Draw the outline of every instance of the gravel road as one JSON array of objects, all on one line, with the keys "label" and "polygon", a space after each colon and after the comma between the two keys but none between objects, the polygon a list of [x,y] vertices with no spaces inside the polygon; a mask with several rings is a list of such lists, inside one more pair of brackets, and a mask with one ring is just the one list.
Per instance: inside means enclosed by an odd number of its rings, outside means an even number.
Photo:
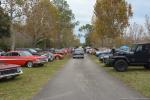
[{"label": "gravel road", "polygon": [[147,100],[149,99],[145,99],[141,94],[134,90],[128,87],[122,82],[108,74],[105,70],[96,64],[95,64],[86,54],[85,59],[70,59],[68,63],[66,64],[65,64],[64,68],[57,73],[41,90],[40,92],[36,94],[33,98],[33,100]]}]

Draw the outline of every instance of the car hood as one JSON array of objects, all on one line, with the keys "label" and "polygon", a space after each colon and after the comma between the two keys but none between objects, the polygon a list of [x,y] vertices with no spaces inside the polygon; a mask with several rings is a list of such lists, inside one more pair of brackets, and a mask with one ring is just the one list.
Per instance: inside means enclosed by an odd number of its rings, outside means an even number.
[{"label": "car hood", "polygon": [[131,52],[130,51],[120,50],[115,50],[115,54],[120,55],[124,55],[131,54]]},{"label": "car hood", "polygon": [[0,70],[13,68],[20,67],[20,65],[8,64],[6,64],[0,63]]}]

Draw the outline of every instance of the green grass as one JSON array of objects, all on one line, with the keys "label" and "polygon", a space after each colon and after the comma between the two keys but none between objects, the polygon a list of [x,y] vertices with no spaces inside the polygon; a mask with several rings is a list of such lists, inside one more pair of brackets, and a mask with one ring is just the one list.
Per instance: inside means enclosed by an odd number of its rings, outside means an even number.
[{"label": "green grass", "polygon": [[41,88],[41,87],[45,85],[48,81],[56,72],[57,71],[61,68],[62,68],[64,64],[68,61],[68,58],[66,58],[63,60],[51,62],[42,67],[25,68],[23,68],[23,74],[19,76],[14,79],[2,81],[0,81],[0,100],[31,100],[32,96],[36,94]]},{"label": "green grass", "polygon": [[129,86],[135,89],[140,92],[144,95],[148,97],[150,97],[150,70],[146,70],[142,67],[129,67],[128,71],[126,72],[117,72],[111,67],[107,67],[103,64],[99,62],[97,58],[95,56],[91,56],[91,57],[93,60],[95,62],[105,69],[107,72],[116,77],[120,80],[121,80],[127,84]]}]

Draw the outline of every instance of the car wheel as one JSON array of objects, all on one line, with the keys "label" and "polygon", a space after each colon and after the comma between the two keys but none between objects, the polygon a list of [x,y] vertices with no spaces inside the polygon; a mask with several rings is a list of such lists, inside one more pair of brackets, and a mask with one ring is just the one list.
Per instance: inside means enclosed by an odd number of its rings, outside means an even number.
[{"label": "car wheel", "polygon": [[150,70],[150,64],[146,64],[145,66],[144,64],[144,68]]},{"label": "car wheel", "polygon": [[33,62],[29,61],[30,62],[27,62],[26,66],[29,68],[33,67]]},{"label": "car wheel", "polygon": [[54,59],[50,58],[49,57],[48,62],[52,62],[53,60]]},{"label": "car wheel", "polygon": [[128,69],[128,65],[126,61],[124,60],[117,60],[114,65],[114,69],[119,72],[123,72],[127,70]]}]

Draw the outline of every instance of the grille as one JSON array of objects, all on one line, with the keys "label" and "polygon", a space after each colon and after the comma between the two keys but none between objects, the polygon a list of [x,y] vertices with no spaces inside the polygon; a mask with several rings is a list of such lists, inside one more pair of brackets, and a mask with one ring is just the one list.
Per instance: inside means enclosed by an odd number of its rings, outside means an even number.
[{"label": "grille", "polygon": [[18,72],[17,69],[7,69],[9,70],[0,71],[1,73],[1,75],[13,74]]}]

